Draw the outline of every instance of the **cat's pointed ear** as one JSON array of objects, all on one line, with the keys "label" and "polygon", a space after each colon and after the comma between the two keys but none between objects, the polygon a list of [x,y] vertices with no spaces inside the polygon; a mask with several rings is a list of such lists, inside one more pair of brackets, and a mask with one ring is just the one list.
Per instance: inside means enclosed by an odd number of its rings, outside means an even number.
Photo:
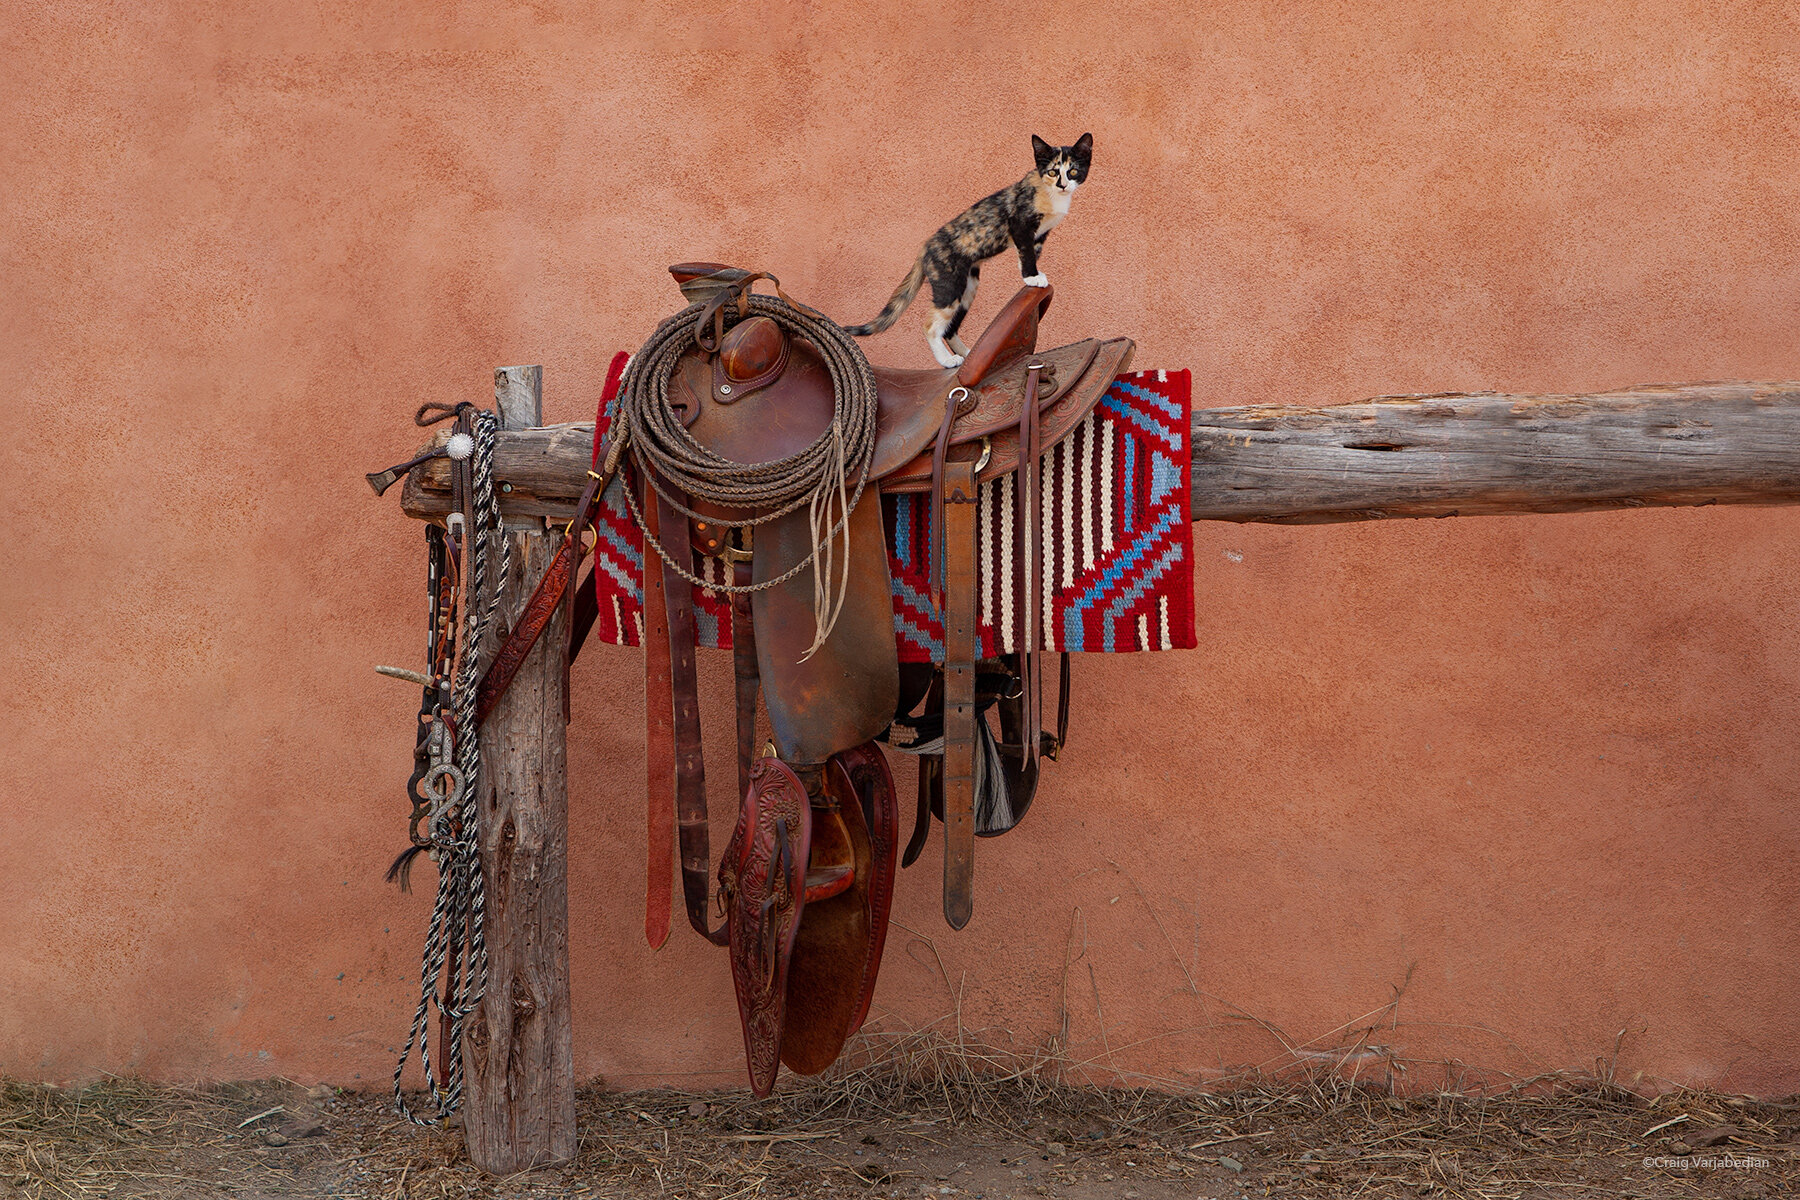
[{"label": "cat's pointed ear", "polygon": [[1034,134],[1031,139],[1037,168],[1041,170],[1045,168],[1055,155],[1056,149]]},{"label": "cat's pointed ear", "polygon": [[1073,157],[1085,164],[1091,161],[1092,143],[1092,133],[1084,133],[1077,141],[1072,148]]}]

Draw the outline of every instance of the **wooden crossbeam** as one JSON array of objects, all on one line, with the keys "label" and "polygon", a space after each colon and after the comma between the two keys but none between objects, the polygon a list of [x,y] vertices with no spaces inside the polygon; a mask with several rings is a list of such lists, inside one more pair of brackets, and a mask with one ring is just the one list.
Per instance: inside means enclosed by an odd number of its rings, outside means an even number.
[{"label": "wooden crossbeam", "polygon": [[1195,411],[1193,417],[1193,519],[1306,524],[1393,518],[1573,512],[1634,507],[1800,503],[1800,383],[1712,383],[1645,387],[1588,395],[1452,395],[1389,397],[1325,408],[1255,407]]},{"label": "wooden crossbeam", "polygon": [[[1192,419],[1192,519],[1305,524],[1400,518],[1592,511],[1633,507],[1800,503],[1800,382],[1650,385],[1588,395],[1453,394],[1385,397],[1333,407],[1259,406],[1195,410]],[[578,423],[503,433],[496,449],[496,477],[503,482],[502,508],[510,514],[566,517],[590,467],[592,424]],[[448,470],[441,458],[412,473],[402,494],[404,510],[415,517],[438,517],[448,510]]]}]

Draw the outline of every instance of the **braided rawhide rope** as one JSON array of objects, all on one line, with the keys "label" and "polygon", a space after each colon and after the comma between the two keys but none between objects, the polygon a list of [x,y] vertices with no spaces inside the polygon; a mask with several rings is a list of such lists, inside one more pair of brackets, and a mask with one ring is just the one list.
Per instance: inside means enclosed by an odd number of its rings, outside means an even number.
[{"label": "braided rawhide rope", "polygon": [[[472,445],[463,457],[471,457],[473,528],[466,529],[466,591],[462,608],[465,624],[451,701],[458,782],[433,811],[429,823],[431,851],[440,875],[422,957],[419,1000],[393,1075],[396,1109],[416,1125],[442,1124],[461,1107],[464,1091],[462,1042],[466,1022],[480,1004],[488,981],[488,954],[485,942],[485,888],[479,860],[479,790],[481,758],[476,710],[478,688],[485,666],[478,657],[484,631],[496,621],[501,589],[512,568],[512,549],[504,530],[493,477],[493,457],[499,420],[492,412],[474,412]],[[405,1100],[401,1081],[416,1044],[425,1077],[429,1110],[417,1113]],[[437,1080],[430,1049],[429,1011],[435,1004],[445,1019],[446,1079]],[[489,570],[497,548],[497,572]]]},{"label": "braided rawhide rope", "polygon": [[[775,587],[813,563],[816,634],[808,655],[826,640],[845,599],[849,573],[848,515],[862,497],[874,457],[877,423],[877,385],[872,371],[857,342],[827,317],[785,299],[753,294],[747,290],[754,277],[744,280],[735,299],[722,304],[695,303],[661,323],[628,366],[612,416],[614,435],[630,448],[657,494],[682,515],[733,528],[753,527],[808,505],[813,547],[806,557],[779,577],[743,587],[697,577],[650,533],[631,488],[624,488],[627,504],[646,541],[662,561],[691,583],[714,592],[745,593]],[[679,360],[708,333],[717,333],[752,315],[761,315],[816,347],[829,372],[835,394],[833,423],[809,447],[787,458],[765,463],[739,463],[718,454],[694,440],[669,404],[668,389]],[[699,500],[748,514],[736,521],[694,512],[687,504]],[[843,534],[841,571],[833,544]],[[710,330],[707,323],[716,315],[722,322]]]}]

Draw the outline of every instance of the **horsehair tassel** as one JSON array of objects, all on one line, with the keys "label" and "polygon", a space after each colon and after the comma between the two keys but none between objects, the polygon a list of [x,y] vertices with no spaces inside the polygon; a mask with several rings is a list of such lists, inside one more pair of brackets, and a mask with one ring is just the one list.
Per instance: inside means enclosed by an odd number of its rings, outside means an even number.
[{"label": "horsehair tassel", "polygon": [[427,848],[419,845],[410,845],[397,856],[388,869],[384,877],[386,882],[397,884],[402,893],[410,893],[410,873],[413,860]]}]

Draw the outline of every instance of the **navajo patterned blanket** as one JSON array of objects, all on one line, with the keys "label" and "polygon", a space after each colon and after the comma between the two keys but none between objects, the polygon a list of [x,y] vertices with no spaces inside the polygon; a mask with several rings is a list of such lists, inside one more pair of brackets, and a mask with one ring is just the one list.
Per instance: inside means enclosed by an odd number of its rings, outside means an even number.
[{"label": "navajo patterned blanket", "polygon": [[[1039,598],[1045,650],[1124,652],[1195,648],[1189,484],[1190,372],[1153,370],[1122,374],[1084,422],[1045,454],[1041,500],[1044,592]],[[1018,545],[1020,526],[1015,481],[1010,473],[981,486],[978,512],[979,652],[985,657],[1021,649],[1028,586]],[[929,585],[933,548],[926,495],[882,496],[900,659],[909,662],[942,661],[942,625]],[[638,645],[641,639],[643,550],[640,533],[614,487],[595,522],[598,619],[590,636],[613,644]],[[730,604],[722,593],[695,592],[700,645],[730,647]],[[722,565],[708,559],[701,577],[725,583]]]}]

